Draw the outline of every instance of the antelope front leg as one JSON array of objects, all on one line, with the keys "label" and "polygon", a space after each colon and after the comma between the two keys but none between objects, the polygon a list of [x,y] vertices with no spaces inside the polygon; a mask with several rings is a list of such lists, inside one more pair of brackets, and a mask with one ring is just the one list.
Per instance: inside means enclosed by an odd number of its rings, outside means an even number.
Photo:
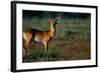
[{"label": "antelope front leg", "polygon": [[45,50],[46,52],[48,49],[48,42],[43,42]]}]

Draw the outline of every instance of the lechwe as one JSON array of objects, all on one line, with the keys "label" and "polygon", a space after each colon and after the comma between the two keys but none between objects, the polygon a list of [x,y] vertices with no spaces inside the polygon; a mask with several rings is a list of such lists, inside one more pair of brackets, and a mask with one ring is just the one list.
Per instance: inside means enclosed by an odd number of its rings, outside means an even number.
[{"label": "lechwe", "polygon": [[33,41],[41,43],[44,45],[45,52],[46,51],[48,50],[48,45],[49,41],[53,38],[56,32],[56,24],[58,24],[59,16],[58,19],[57,17],[53,23],[53,21],[49,19],[48,22],[50,25],[50,29],[48,30],[43,31],[41,30],[30,28],[27,29],[23,31],[22,35],[23,41],[23,47],[24,55],[27,51],[28,49],[29,51],[29,44],[30,46],[31,42],[35,42]]}]

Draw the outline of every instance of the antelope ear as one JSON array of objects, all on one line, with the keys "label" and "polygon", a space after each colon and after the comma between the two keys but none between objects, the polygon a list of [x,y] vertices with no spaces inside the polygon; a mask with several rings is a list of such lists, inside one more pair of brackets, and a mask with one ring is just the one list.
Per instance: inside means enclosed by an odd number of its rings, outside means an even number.
[{"label": "antelope ear", "polygon": [[51,22],[51,19],[48,19],[48,23],[51,24],[52,20]]},{"label": "antelope ear", "polygon": [[55,20],[60,20],[61,18],[61,16],[58,16],[58,18],[57,16]]}]

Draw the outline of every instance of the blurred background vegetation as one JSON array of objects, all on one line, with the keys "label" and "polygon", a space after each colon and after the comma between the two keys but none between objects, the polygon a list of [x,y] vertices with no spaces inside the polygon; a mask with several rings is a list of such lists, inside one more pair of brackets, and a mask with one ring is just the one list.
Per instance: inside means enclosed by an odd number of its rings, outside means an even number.
[{"label": "blurred background vegetation", "polygon": [[90,51],[91,28],[90,29],[91,25],[91,15],[88,13],[81,13],[65,12],[59,12],[43,11],[37,11],[23,10],[23,30],[31,27],[35,29],[42,30],[40,31],[44,30],[48,30],[50,29],[50,25],[48,24],[48,20],[51,19],[53,20],[51,21],[54,21],[56,17],[60,16],[60,19],[57,25],[56,26],[56,36],[51,40],[49,44],[49,48],[48,53],[45,53],[43,47],[43,45],[38,43],[35,43],[31,45],[30,50],[31,48],[31,53],[29,55],[23,56],[23,62],[32,62],[36,61],[34,62],[41,61],[47,61],[64,60],[76,60],[89,59],[91,58]]}]

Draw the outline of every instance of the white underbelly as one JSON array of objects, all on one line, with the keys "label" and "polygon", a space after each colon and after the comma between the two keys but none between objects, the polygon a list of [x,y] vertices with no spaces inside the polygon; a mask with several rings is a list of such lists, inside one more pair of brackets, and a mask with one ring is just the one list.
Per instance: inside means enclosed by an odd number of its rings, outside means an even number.
[{"label": "white underbelly", "polygon": [[34,41],[35,40],[37,42],[42,42],[42,38],[40,37],[35,37]]}]

